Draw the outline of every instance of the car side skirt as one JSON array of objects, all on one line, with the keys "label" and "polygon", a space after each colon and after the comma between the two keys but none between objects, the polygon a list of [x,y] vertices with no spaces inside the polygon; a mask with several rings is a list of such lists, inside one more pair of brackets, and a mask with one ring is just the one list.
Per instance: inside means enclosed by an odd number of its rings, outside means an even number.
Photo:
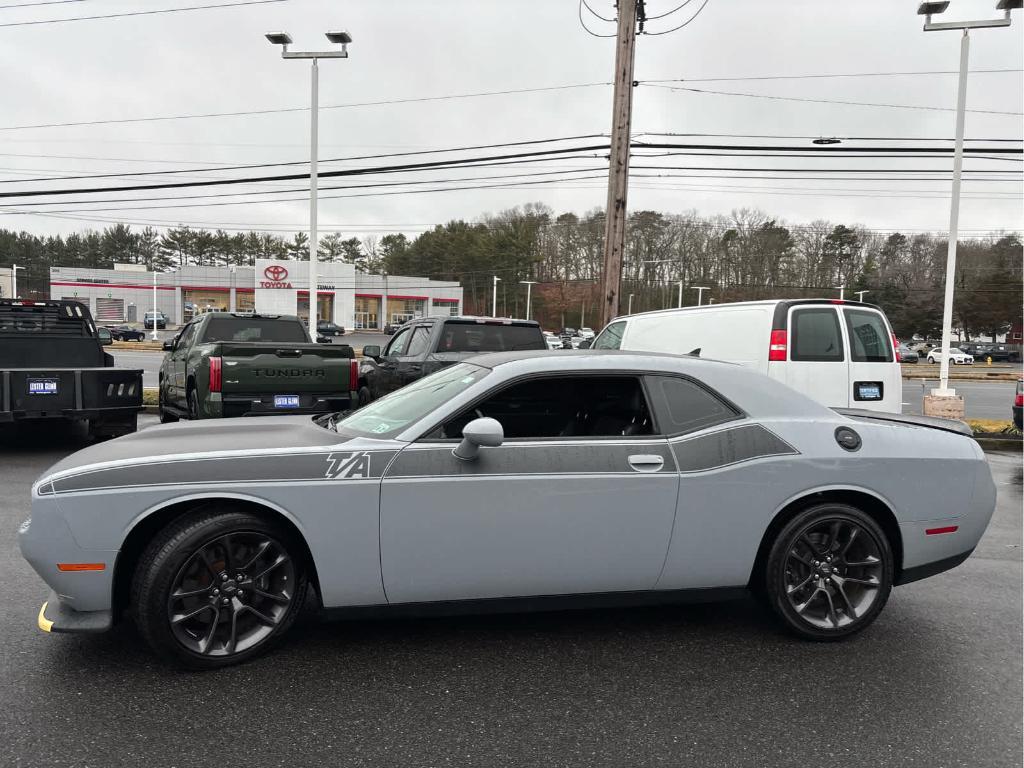
[{"label": "car side skirt", "polygon": [[322,608],[321,615],[330,620],[359,620],[379,618],[414,617],[543,612],[650,606],[693,603],[720,602],[745,598],[751,594],[746,586],[733,587],[595,593],[574,595],[531,596],[359,606]]},{"label": "car side skirt", "polygon": [[968,559],[975,549],[971,548],[965,552],[940,560],[909,568],[903,569],[894,581],[894,585],[898,586],[918,581],[954,568]]}]

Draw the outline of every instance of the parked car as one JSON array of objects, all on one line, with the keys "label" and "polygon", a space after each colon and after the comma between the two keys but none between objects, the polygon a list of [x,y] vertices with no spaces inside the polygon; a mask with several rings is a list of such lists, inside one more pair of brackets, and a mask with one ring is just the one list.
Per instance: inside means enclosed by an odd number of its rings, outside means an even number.
[{"label": "parked car", "polygon": [[899,353],[899,362],[909,364],[917,364],[919,360],[918,354],[907,345],[901,342],[898,349]]},{"label": "parked car", "polygon": [[113,341],[109,329],[96,327],[87,306],[76,301],[0,299],[0,423],[33,420],[87,422],[89,435],[97,438],[122,435],[135,431],[143,394],[142,369],[115,368],[114,358],[102,348]]},{"label": "parked car", "polygon": [[829,406],[861,408],[900,413],[902,400],[902,374],[894,353],[898,342],[881,308],[870,304],[824,299],[793,300],[728,303],[656,311],[615,318],[594,341],[591,348],[661,352],[705,357],[747,365]]},{"label": "parked car", "polygon": [[387,323],[383,328],[383,333],[387,335],[393,335],[397,331],[400,326],[395,324]]},{"label": "parked car", "polygon": [[975,356],[979,360],[983,360],[987,357],[991,357],[993,362],[1021,362],[1021,346],[1019,345],[997,343],[989,345],[983,353]]},{"label": "parked car", "polygon": [[[574,605],[645,604],[759,595],[789,631],[808,640],[837,641],[867,628],[882,611],[892,588],[953,568],[970,556],[992,517],[997,492],[983,453],[962,422],[867,412],[838,413],[749,368],[683,356],[596,352],[554,355],[544,352],[485,354],[449,367],[350,414],[162,426],[72,455],[46,472],[33,486],[31,518],[18,530],[21,553],[52,591],[38,614],[38,626],[50,632],[105,631],[126,612],[157,654],[183,665],[211,669],[251,659],[284,638],[309,596],[337,615],[504,610]],[[94,564],[90,569],[55,569],[53,563]]]},{"label": "parked car", "polygon": [[[953,346],[949,351],[948,356],[952,363],[956,365],[973,365],[974,357]],[[939,363],[943,354],[941,349],[934,348],[928,352],[927,358],[927,362],[931,364]]]},{"label": "parked car", "polygon": [[550,332],[544,331],[544,339],[548,349],[563,349],[563,342],[561,338]]},{"label": "parked car", "polygon": [[359,404],[364,405],[438,370],[483,352],[544,350],[548,348],[537,321],[482,317],[445,316],[423,318],[411,321],[400,328],[382,351],[379,345],[364,345],[363,354],[367,360],[360,371]]},{"label": "parked car", "polygon": [[126,324],[113,326],[104,326],[110,333],[113,340],[124,341],[145,341],[146,335],[144,331],[134,328]]},{"label": "parked car", "polygon": [[922,358],[926,357],[929,350],[935,346],[935,345],[929,342],[919,342],[910,345],[910,349],[917,353],[918,357]]},{"label": "parked car", "polygon": [[1016,427],[1019,431],[1024,430],[1024,426],[1022,426],[1022,410],[1024,410],[1024,378],[1019,378],[1017,382],[1012,409],[1013,421]]},{"label": "parked car", "polygon": [[344,327],[331,322],[323,321],[317,322],[317,333],[326,336],[344,336],[346,331]]},{"label": "parked car", "polygon": [[157,330],[158,329],[166,329],[168,321],[168,317],[161,312],[148,311],[144,313],[143,327],[153,329],[155,320]]},{"label": "parked car", "polygon": [[168,423],[182,418],[196,419],[288,413],[319,413],[347,409],[355,404],[358,367],[352,348],[347,345],[325,345],[311,343],[306,325],[296,317],[247,313],[210,312],[201,314],[184,326],[176,338],[163,344],[167,352],[160,368],[158,387],[158,408],[161,422]]},{"label": "parked car", "polygon": [[583,327],[578,330],[577,334],[581,339],[586,340],[590,340],[594,338],[596,334],[591,328],[587,327]]}]

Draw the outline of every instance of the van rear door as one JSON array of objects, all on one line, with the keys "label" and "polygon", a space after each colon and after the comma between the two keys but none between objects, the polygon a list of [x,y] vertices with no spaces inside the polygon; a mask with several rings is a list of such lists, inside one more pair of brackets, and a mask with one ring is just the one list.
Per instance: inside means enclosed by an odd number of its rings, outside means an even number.
[{"label": "van rear door", "polygon": [[883,313],[874,308],[846,305],[841,308],[846,334],[850,374],[849,407],[896,413],[900,413],[902,405],[902,378],[900,365],[896,360],[893,334]]},{"label": "van rear door", "polygon": [[830,407],[848,407],[850,403],[850,363],[845,344],[838,307],[830,304],[796,305],[789,310],[788,327],[788,359],[768,362],[769,375],[799,391]]}]

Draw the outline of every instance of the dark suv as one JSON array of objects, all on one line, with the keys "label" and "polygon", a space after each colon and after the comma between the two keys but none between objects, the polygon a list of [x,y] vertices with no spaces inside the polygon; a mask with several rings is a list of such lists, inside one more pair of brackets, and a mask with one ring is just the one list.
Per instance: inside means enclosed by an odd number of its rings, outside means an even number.
[{"label": "dark suv", "polygon": [[446,317],[423,318],[410,321],[398,329],[383,350],[377,345],[366,345],[362,352],[367,359],[360,371],[359,404],[363,405],[440,369],[482,352],[530,350],[547,350],[547,344],[537,321],[482,317]]}]

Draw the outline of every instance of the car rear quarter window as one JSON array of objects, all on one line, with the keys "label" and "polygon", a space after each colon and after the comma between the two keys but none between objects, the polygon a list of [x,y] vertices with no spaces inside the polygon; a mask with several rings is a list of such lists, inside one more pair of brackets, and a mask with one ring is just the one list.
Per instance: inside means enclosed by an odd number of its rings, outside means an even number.
[{"label": "car rear quarter window", "polygon": [[626,321],[619,321],[611,324],[606,328],[601,333],[594,343],[593,349],[601,349],[616,350],[620,349],[626,324]]},{"label": "car rear quarter window", "polygon": [[521,326],[492,323],[445,323],[437,352],[491,352],[545,349],[546,345],[538,326]]},{"label": "car rear quarter window", "polygon": [[791,347],[790,360],[797,361],[832,362],[844,360],[842,337],[837,313],[833,307],[798,308],[792,312],[791,327]]},{"label": "car rear quarter window", "polygon": [[417,326],[413,331],[407,348],[404,354],[411,357],[417,357],[423,354],[427,350],[429,343],[431,328],[428,326]]},{"label": "car rear quarter window", "polygon": [[893,362],[892,344],[890,335],[882,316],[874,310],[844,309],[843,311],[846,321],[851,348],[851,360],[858,362]]},{"label": "car rear quarter window", "polygon": [[737,419],[743,414],[719,396],[697,382],[684,378],[669,376],[649,376],[648,383],[658,415],[658,420],[662,433],[671,436],[695,431]]}]

